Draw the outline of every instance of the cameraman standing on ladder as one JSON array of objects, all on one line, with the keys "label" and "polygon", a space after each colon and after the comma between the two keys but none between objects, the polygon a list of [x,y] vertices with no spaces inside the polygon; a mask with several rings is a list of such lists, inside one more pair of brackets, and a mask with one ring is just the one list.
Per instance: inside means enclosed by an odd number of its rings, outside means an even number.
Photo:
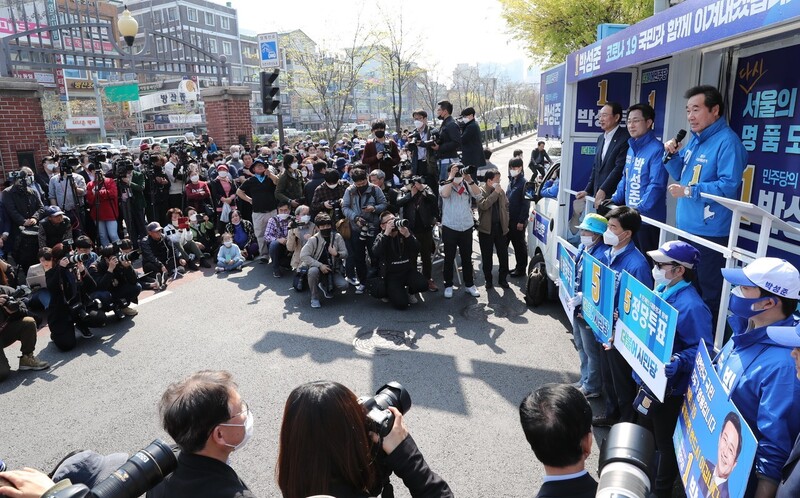
[{"label": "cameraman standing on ladder", "polygon": [[181,164],[177,150],[173,145],[169,152],[169,159],[164,166],[164,170],[170,183],[169,190],[169,208],[175,208],[184,209],[183,205],[184,183],[184,174],[183,170],[186,165]]},{"label": "cameraman standing on ladder", "polygon": [[443,181],[447,179],[451,164],[459,162],[458,150],[461,148],[461,132],[459,126],[452,117],[453,107],[449,101],[443,100],[437,104],[436,114],[438,118],[442,120],[438,138],[430,148],[435,151],[439,168],[439,181]]},{"label": "cameraman standing on ladder", "polygon": [[54,175],[50,178],[49,189],[49,205],[60,207],[72,222],[73,238],[83,233],[83,203],[86,192],[86,182],[80,174],[74,172],[74,168],[79,165],[79,157],[67,157],[61,159],[54,169]]}]

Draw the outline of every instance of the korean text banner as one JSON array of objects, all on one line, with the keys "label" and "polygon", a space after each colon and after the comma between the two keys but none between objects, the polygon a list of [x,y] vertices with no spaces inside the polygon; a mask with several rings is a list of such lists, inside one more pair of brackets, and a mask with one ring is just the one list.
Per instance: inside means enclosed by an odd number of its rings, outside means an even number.
[{"label": "korean text banner", "polygon": [[615,272],[586,252],[582,258],[582,272],[581,289],[583,293],[582,312],[584,318],[593,331],[598,341],[607,345],[613,333],[612,329],[615,291]]},{"label": "korean text banner", "polygon": [[695,366],[673,437],[679,471],[689,497],[718,497],[740,498],[744,495],[757,447],[757,442],[752,432],[736,407],[727,397],[721,381],[713,366],[705,344],[701,342],[698,346]]},{"label": "korean text banner", "polygon": [[573,256],[566,247],[564,239],[560,239],[558,245],[559,279],[559,299],[571,323],[572,323],[574,315],[574,308],[570,308],[568,304],[569,300],[575,295],[576,264]]},{"label": "korean text banner", "polygon": [[664,365],[669,362],[673,346],[678,313],[675,309],[627,272],[623,272],[619,283],[620,295],[618,310],[619,318],[616,324],[614,346],[651,391],[664,403],[667,380],[664,371]]},{"label": "korean text banner", "polygon": [[655,111],[655,117],[653,129],[658,138],[663,140],[669,73],[669,64],[662,65],[642,70],[640,80],[641,84],[640,91],[639,103],[648,103]]},{"label": "korean text banner", "polygon": [[539,137],[561,137],[563,120],[566,65],[563,63],[542,73],[540,87],[541,88],[539,113],[538,134]]},{"label": "korean text banner", "polygon": [[615,102],[621,105],[623,112],[623,116],[620,125],[625,126],[628,108],[630,104],[632,81],[632,74],[625,72],[609,74],[580,82],[577,86],[575,124],[574,129],[576,133],[587,132],[602,132],[599,121],[599,113],[602,106],[609,102]]},{"label": "korean text banner", "polygon": [[567,82],[572,83],[585,78],[652,61],[680,52],[745,34],[756,29],[781,24],[800,16],[800,3],[789,0],[746,0],[735,2],[724,0],[696,0],[679,3],[624,30],[572,53],[567,58]]},{"label": "korean text banner", "polygon": [[[748,162],[742,185],[741,200],[752,203],[789,223],[800,226],[800,111],[798,107],[798,89],[800,85],[800,70],[797,65],[786,62],[800,59],[800,46],[794,45],[738,59],[731,109],[730,125],[734,131],[741,136],[743,144],[748,152]],[[800,241],[800,236],[774,229],[770,241],[770,255],[786,259],[800,266],[800,257],[797,248]],[[751,240],[750,249],[754,251],[760,226],[744,222],[742,228],[742,237]]]}]

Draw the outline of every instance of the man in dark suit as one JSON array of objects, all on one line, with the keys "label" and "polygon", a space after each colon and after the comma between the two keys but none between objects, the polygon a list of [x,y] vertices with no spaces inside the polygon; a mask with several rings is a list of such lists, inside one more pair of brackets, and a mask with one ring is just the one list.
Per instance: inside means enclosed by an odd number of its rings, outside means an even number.
[{"label": "man in dark suit", "polygon": [[538,493],[536,498],[593,498],[597,490],[597,483],[585,468],[585,462],[591,452],[592,442],[591,422],[592,418],[592,410],[587,400],[580,391],[571,385],[555,384],[546,384],[528,395],[519,406],[521,424],[526,437],[537,459],[543,463],[545,470],[544,482]]},{"label": "man in dark suit", "polygon": [[439,169],[439,181],[443,181],[447,179],[449,174],[451,164],[459,162],[458,150],[461,149],[461,133],[459,128],[452,116],[453,107],[451,102],[444,100],[437,104],[436,112],[438,119],[442,120],[438,142],[433,144],[430,148],[436,153],[436,157]]},{"label": "man in dark suit", "polygon": [[467,107],[461,111],[461,117],[464,124],[461,133],[462,163],[469,168],[470,174],[473,178],[477,175],[478,168],[486,165],[486,161],[484,156],[480,128],[475,120],[475,111],[473,107]]},{"label": "man in dark suit", "polygon": [[[733,470],[738,462],[738,457],[741,452],[742,440],[742,427],[741,418],[733,410],[727,414],[723,422],[717,449],[718,453],[717,464],[705,459],[706,466],[711,476],[711,482],[707,485],[701,477],[698,483],[700,494],[703,498],[729,498],[729,485],[728,481]],[[714,489],[718,489],[718,494],[714,493]]]},{"label": "man in dark suit", "polygon": [[622,118],[622,107],[617,102],[608,102],[601,110],[598,116],[603,133],[598,138],[595,158],[589,180],[585,189],[576,195],[576,199],[580,199],[588,195],[595,197],[595,209],[599,206],[602,201],[614,194],[623,174],[629,144],[628,140],[630,136],[626,128],[619,125]]}]

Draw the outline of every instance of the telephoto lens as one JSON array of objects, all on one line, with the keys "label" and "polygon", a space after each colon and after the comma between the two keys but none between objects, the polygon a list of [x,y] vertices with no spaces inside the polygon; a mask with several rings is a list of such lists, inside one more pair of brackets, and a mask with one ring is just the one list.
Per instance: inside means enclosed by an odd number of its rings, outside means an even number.
[{"label": "telephoto lens", "polygon": [[465,176],[469,174],[470,172],[470,168],[468,167],[463,167],[459,169],[459,172],[460,176]]},{"label": "telephoto lens", "polygon": [[157,438],[149,445],[135,454],[125,463],[108,477],[93,488],[90,495],[97,498],[134,498],[143,495],[161,481],[177,467],[177,460],[170,446]]},{"label": "telephoto lens", "polygon": [[394,220],[394,224],[395,228],[399,229],[402,228],[407,228],[408,226],[408,220],[404,219],[399,219],[399,218]]},{"label": "telephoto lens", "polygon": [[404,414],[411,408],[411,401],[410,394],[399,382],[393,381],[379,388],[374,397],[363,397],[358,400],[364,410],[367,417],[368,429],[385,438],[391,431],[393,427],[395,418],[392,412],[387,409],[391,406],[394,407],[402,413],[400,414]]},{"label": "telephoto lens", "polygon": [[600,479],[595,497],[602,498],[648,498],[653,487],[653,481],[658,465],[654,440],[652,434],[646,429],[633,423],[618,423],[612,427],[607,438],[601,446],[599,458]]},{"label": "telephoto lens", "polygon": [[70,264],[75,264],[79,262],[83,262],[88,261],[90,254],[76,253],[69,256],[68,260]]},{"label": "telephoto lens", "polygon": [[118,259],[123,262],[133,262],[139,259],[140,256],[138,251],[131,251],[133,252],[125,253],[120,253]]}]

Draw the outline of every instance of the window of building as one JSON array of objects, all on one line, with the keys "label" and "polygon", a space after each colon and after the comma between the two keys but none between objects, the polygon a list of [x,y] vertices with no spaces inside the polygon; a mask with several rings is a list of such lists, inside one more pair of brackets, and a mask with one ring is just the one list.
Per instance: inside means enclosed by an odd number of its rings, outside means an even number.
[{"label": "window of building", "polygon": [[189,21],[194,22],[198,22],[197,9],[191,8],[187,8],[187,17]]},{"label": "window of building", "polygon": [[177,20],[177,10],[175,7],[171,7],[167,9],[167,17],[169,21],[173,21]]},{"label": "window of building", "polygon": [[221,29],[227,30],[230,29],[230,19],[226,17],[221,16],[220,19],[220,25]]},{"label": "window of building", "polygon": [[154,23],[159,24],[161,24],[163,21],[162,11],[160,10],[155,10],[153,13],[153,19]]},{"label": "window of building", "polygon": [[204,14],[205,20],[205,24],[209,26],[213,26],[215,25],[214,14],[209,12],[205,12]]},{"label": "window of building", "polygon": [[222,41],[223,54],[228,55],[232,55],[232,48],[231,43],[227,41]]},{"label": "window of building", "polygon": [[216,39],[209,39],[208,42],[208,49],[212,54],[216,54],[218,50],[217,41]]},{"label": "window of building", "polygon": [[178,50],[178,42],[174,40],[171,40],[171,51],[173,51],[173,52]]},{"label": "window of building", "polygon": [[[82,70],[70,69],[64,69],[63,71],[65,79],[66,78],[83,79],[88,79],[88,75],[87,71]],[[81,56],[74,57],[76,56],[64,55],[64,63],[69,65],[85,66],[84,58]]]},{"label": "window of building", "polygon": [[157,53],[163,53],[165,52],[165,48],[164,39],[159,37],[157,38],[156,39],[156,47]]}]

